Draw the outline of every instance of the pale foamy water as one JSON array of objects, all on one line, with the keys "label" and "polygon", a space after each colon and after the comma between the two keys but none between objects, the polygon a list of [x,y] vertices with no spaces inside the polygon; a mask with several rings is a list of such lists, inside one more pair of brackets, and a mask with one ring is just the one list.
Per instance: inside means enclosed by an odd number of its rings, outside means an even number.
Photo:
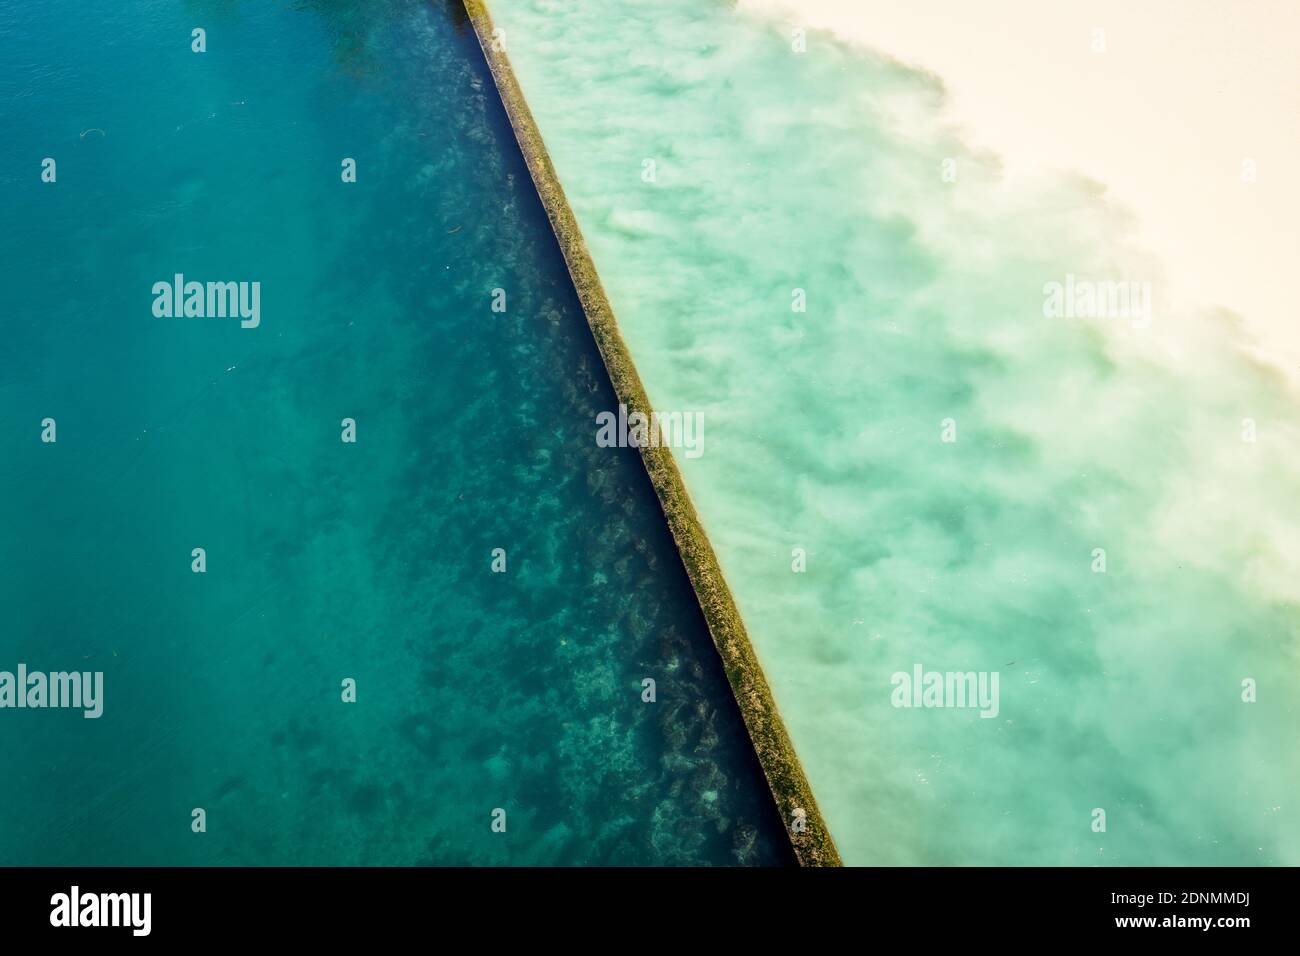
[{"label": "pale foamy water", "polygon": [[1166,274],[1165,293],[1190,309],[1213,303],[1234,310],[1260,342],[1258,356],[1300,379],[1300,324],[1296,320],[1289,278],[1300,257],[1300,180],[1292,172],[1300,161],[1300,125],[1289,119],[1300,114],[1300,62],[1294,46],[1300,31],[1300,6],[1291,0],[1058,0],[980,0],[738,0],[737,7],[779,19],[789,28],[821,29],[936,74],[945,88],[944,116],[960,127],[967,142],[995,152],[1004,169],[1006,188],[1022,190],[1064,171],[1094,179],[1114,207],[1128,211],[1132,240],[1159,255]]},{"label": "pale foamy water", "polygon": [[[1275,374],[1244,356],[1241,330],[1226,312],[1172,310],[1159,264],[1126,247],[1129,224],[1093,182],[1061,176],[1020,189],[1003,189],[996,156],[970,151],[946,126],[936,79],[816,32],[798,54],[785,25],[715,3],[495,0],[492,9],[654,404],[705,413],[708,439],[702,458],[678,457],[830,827],[848,863],[1232,864],[1300,862],[1297,635],[1300,459],[1296,398]],[[1000,712],[891,707],[891,675],[914,668],[1000,673]],[[1151,292],[1149,317],[1045,318],[1045,284],[1128,280]],[[806,549],[807,572],[791,572],[794,548]],[[1246,679],[1256,682],[1257,702],[1241,700]],[[806,312],[792,311],[796,288],[806,293]]]}]

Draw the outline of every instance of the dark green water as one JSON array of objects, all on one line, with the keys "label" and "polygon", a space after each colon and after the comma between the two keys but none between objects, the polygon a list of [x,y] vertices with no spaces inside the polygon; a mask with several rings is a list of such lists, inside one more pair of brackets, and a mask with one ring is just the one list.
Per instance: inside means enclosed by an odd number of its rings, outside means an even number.
[{"label": "dark green water", "polygon": [[[472,33],[451,6],[420,2],[168,3],[0,1],[0,259],[5,273],[0,382],[0,669],[104,671],[104,716],[90,721],[74,710],[0,710],[0,864],[711,864],[788,862],[783,835],[712,646],[635,451],[595,447],[593,416],[616,404]],[[151,286],[179,272],[194,280],[261,282],[260,326],[245,330],[235,318],[155,318]],[[358,182],[341,182],[342,158],[357,159]],[[207,30],[207,53],[191,52],[192,28]],[[41,183],[42,158],[57,160],[57,182]],[[207,572],[191,572],[191,549],[206,548]],[[42,419],[57,420],[57,443],[41,442]],[[641,701],[642,678],[657,680],[657,702]],[[340,441],[342,419],[356,419],[357,442]],[[492,549],[506,549],[507,572],[492,573]],[[206,810],[207,832],[191,832],[192,809]],[[491,832],[493,809],[507,810],[506,833]],[[356,679],[357,702],[341,701],[343,679]],[[494,288],[506,290],[506,312],[491,311]]]}]

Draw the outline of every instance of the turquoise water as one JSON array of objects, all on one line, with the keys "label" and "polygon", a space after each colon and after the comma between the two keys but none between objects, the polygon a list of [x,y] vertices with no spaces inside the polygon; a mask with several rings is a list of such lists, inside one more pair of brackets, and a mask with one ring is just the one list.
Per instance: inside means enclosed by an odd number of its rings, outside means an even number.
[{"label": "turquoise water", "polygon": [[[703,456],[677,458],[734,592],[812,785],[847,863],[909,864],[1300,864],[1300,753],[1294,743],[1300,720],[1300,405],[1283,380],[1246,357],[1235,317],[1212,307],[1181,315],[1166,308],[1159,262],[1129,245],[1129,222],[1098,184],[1056,174],[1026,192],[1005,188],[996,156],[970,150],[943,121],[943,80],[813,32],[803,53],[793,51],[791,26],[737,13],[722,1],[492,0],[492,9],[654,405],[704,415],[708,440]],[[1044,285],[1073,277],[1151,284],[1151,320],[1044,317]],[[971,709],[893,707],[893,676],[924,670],[999,674],[1000,701],[995,718]]]},{"label": "turquoise water", "polygon": [[[0,709],[0,864],[716,864],[788,862],[788,848],[713,648],[635,451],[596,448],[592,421],[614,398],[477,47],[456,6],[420,2],[2,3],[0,7],[0,257],[6,276],[0,403],[0,669],[103,670],[104,716],[86,721],[79,711]],[[179,272],[191,280],[261,282],[260,325],[247,329],[231,318],[154,318],[151,287]],[[190,52],[192,28],[206,28],[206,53]],[[57,160],[57,182],[41,183],[42,158]],[[341,182],[342,158],[357,159],[357,182]],[[206,573],[191,572],[191,549],[206,548]],[[56,419],[57,443],[40,442],[44,418]],[[192,809],[206,810],[206,833],[191,832]],[[341,441],[342,419],[356,420],[356,443]],[[657,680],[657,702],[641,701],[645,677]],[[506,550],[506,573],[492,573],[494,548]],[[494,809],[506,810],[506,833],[491,832]],[[356,680],[356,703],[342,702],[343,679]],[[494,288],[506,290],[506,312],[491,311]]]}]

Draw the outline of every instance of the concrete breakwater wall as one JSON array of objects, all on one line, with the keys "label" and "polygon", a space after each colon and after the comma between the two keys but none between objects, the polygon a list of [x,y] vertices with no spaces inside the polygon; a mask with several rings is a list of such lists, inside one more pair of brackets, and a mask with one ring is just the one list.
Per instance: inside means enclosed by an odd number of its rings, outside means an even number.
[{"label": "concrete breakwater wall", "polygon": [[[825,825],[756,656],[744,624],[669,447],[653,446],[639,449],[711,633],[756,752],[800,865],[833,866],[842,863],[833,840]],[[651,406],[570,206],[486,5],[482,0],[465,0],[465,6],[521,149],[564,256],[570,274],[615,391],[628,410],[650,416]]]}]

